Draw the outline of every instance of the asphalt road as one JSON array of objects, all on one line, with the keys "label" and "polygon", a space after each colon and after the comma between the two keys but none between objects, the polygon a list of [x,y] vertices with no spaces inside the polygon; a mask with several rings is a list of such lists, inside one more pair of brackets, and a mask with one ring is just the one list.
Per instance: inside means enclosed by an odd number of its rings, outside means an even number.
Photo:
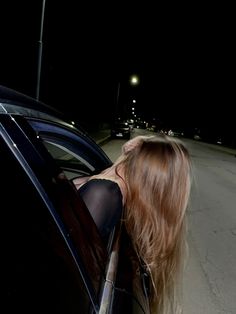
[{"label": "asphalt road", "polygon": [[210,314],[235,314],[236,312],[236,195],[236,164],[235,151],[225,148],[188,140],[186,142],[191,153],[194,169],[194,178],[191,201],[189,212],[189,243],[190,253],[185,276],[185,313],[192,314],[199,314],[203,313]]}]

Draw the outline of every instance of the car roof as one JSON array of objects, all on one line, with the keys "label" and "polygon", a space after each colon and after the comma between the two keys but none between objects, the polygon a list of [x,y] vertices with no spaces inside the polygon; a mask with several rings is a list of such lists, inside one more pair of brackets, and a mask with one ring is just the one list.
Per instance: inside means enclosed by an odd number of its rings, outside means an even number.
[{"label": "car roof", "polygon": [[[37,118],[41,118],[46,120],[53,121],[58,123],[67,124],[71,126],[71,120],[65,116],[65,114],[48,105],[29,96],[17,91],[7,87],[0,85],[0,113],[16,114],[20,114],[27,117]],[[76,124],[76,128],[83,133],[87,133],[81,126]]]},{"label": "car roof", "polygon": [[0,101],[11,104],[13,102],[18,105],[30,109],[38,110],[39,111],[58,116],[62,116],[62,113],[61,113],[54,108],[47,105],[35,99],[34,98],[12,89],[4,86],[0,85]]}]

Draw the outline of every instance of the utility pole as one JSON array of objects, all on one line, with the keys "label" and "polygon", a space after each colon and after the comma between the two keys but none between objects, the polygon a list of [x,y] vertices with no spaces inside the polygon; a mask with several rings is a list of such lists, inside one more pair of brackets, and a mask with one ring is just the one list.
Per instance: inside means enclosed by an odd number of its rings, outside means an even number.
[{"label": "utility pole", "polygon": [[42,56],[42,52],[43,44],[42,40],[43,38],[43,32],[44,22],[45,6],[46,0],[43,0],[42,3],[41,20],[40,32],[39,45],[38,56],[37,73],[37,77],[36,94],[36,99],[39,100],[40,87],[41,75]]}]

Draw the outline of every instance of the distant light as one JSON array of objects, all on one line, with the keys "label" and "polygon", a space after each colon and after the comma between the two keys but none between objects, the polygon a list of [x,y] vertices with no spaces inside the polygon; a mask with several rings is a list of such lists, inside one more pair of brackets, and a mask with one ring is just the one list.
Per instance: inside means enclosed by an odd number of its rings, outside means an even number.
[{"label": "distant light", "polygon": [[134,103],[136,103],[136,100],[134,99],[131,101]]},{"label": "distant light", "polygon": [[75,122],[73,121],[70,122],[72,123],[70,124],[75,125]]},{"label": "distant light", "polygon": [[137,85],[139,83],[139,79],[137,75],[132,75],[130,79],[131,86],[132,85]]}]

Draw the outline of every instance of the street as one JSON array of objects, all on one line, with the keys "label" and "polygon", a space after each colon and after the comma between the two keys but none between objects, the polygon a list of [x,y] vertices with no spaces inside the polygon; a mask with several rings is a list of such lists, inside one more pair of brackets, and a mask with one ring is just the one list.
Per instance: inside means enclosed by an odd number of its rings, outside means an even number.
[{"label": "street", "polygon": [[193,314],[204,313],[210,314],[223,313],[231,314],[236,313],[236,214],[236,159],[234,155],[213,149],[214,146],[188,140],[187,144],[191,153],[194,165],[194,175],[193,190],[189,214],[189,238],[190,258],[186,269],[185,286],[185,313]]},{"label": "street", "polygon": [[[189,253],[184,274],[184,314],[236,314],[236,194],[236,159],[234,154],[214,145],[199,142],[187,139],[183,139],[190,152],[193,164],[193,183],[190,203],[188,211],[188,239]],[[115,160],[120,153],[121,146],[126,140],[112,140],[102,146],[104,150],[113,161]],[[140,134],[146,134],[148,131],[136,129],[133,136]]]}]

